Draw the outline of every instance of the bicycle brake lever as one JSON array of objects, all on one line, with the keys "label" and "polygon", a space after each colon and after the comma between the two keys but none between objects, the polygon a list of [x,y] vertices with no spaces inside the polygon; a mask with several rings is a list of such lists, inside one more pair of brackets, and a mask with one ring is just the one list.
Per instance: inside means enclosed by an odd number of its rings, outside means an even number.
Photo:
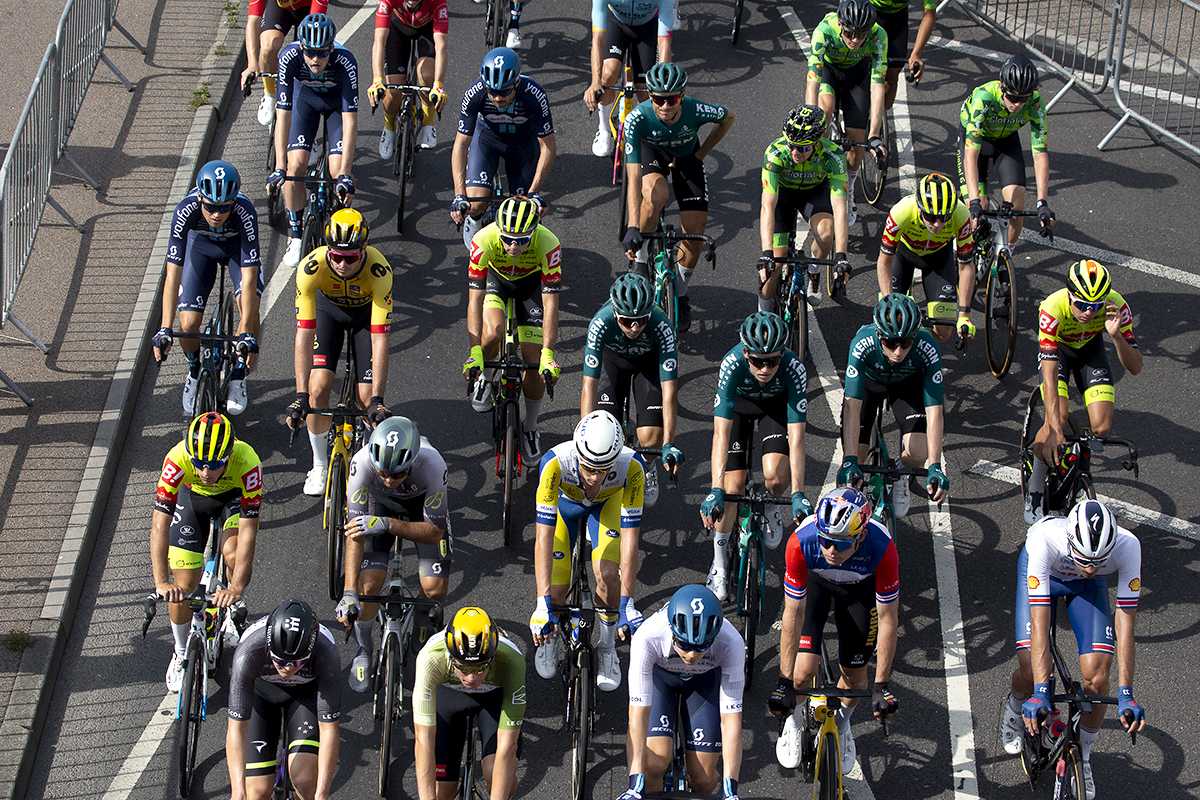
[{"label": "bicycle brake lever", "polygon": [[554,400],[554,385],[551,381],[551,375],[549,370],[545,370],[542,374],[546,387],[546,392],[550,400]]},{"label": "bicycle brake lever", "polygon": [[153,594],[146,598],[144,602],[144,608],[145,616],[143,626],[142,638],[145,639],[149,627],[157,612],[157,595]]},{"label": "bicycle brake lever", "polygon": [[251,96],[253,85],[256,79],[257,75],[256,73],[252,72],[247,77],[242,86],[243,96],[247,98]]},{"label": "bicycle brake lever", "polygon": [[884,737],[887,738],[889,734],[888,731],[887,719],[886,716],[880,716],[880,722],[881,726]]}]

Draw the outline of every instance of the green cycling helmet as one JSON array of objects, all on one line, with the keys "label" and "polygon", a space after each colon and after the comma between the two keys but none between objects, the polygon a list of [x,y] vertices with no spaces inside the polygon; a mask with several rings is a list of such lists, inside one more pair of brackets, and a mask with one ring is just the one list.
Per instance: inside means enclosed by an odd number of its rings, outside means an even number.
[{"label": "green cycling helmet", "polygon": [[646,84],[651,92],[657,94],[682,94],[687,86],[687,74],[682,68],[671,62],[657,64],[646,73]]},{"label": "green cycling helmet", "polygon": [[610,291],[610,296],[613,312],[617,315],[624,317],[640,317],[650,314],[653,304],[652,290],[649,281],[644,277],[638,274],[630,272],[619,277],[613,284]]},{"label": "green cycling helmet", "polygon": [[873,317],[878,337],[882,339],[906,339],[914,336],[921,326],[922,317],[920,309],[913,298],[905,294],[893,292],[880,300],[875,307]]},{"label": "green cycling helmet", "polygon": [[759,311],[746,318],[740,329],[740,340],[747,353],[756,354],[768,354],[782,351],[788,344],[788,330],[782,319],[772,312]]}]

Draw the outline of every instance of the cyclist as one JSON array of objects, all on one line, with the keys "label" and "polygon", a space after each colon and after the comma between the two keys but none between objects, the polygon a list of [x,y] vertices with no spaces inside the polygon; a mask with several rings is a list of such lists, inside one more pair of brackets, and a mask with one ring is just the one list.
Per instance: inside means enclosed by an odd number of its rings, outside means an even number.
[{"label": "cyclist", "polygon": [[[676,338],[667,317],[653,301],[653,292],[648,281],[640,275],[627,273],[616,280],[610,290],[610,299],[594,316],[589,326],[585,349],[580,418],[597,409],[607,411],[620,421],[626,419],[625,401],[632,389],[638,441],[644,447],[661,447],[663,461],[669,474],[675,476],[685,456],[674,444],[678,410],[678,376]],[[656,457],[646,467],[644,501],[646,509],[655,505],[659,493]]]},{"label": "cyclist", "polygon": [[503,158],[510,189],[517,189],[513,194],[526,194],[544,206],[539,193],[556,158],[556,141],[548,97],[543,87],[521,72],[521,60],[511,48],[496,48],[486,53],[481,66],[481,76],[464,93],[452,158],[452,168],[455,196],[451,205],[451,219],[463,227],[463,242],[470,250],[472,239],[483,224],[482,218],[488,208],[487,197],[493,192],[493,179]]},{"label": "cyclist", "polygon": [[[839,107],[842,112],[846,138],[865,142],[879,158],[885,158],[888,152],[881,138],[884,122],[885,70],[888,48],[887,35],[875,21],[876,15],[870,0],[840,0],[837,10],[826,15],[814,30],[808,61],[806,104],[820,106],[831,121]],[[863,147],[852,147],[847,153],[847,219],[850,226],[858,221],[854,193],[863,155]]]},{"label": "cyclist", "polygon": [[[977,227],[987,206],[987,182],[990,168],[994,166],[1003,199],[1019,211],[1025,208],[1026,171],[1024,154],[1019,135],[1020,128],[1029,123],[1037,196],[1037,210],[1042,236],[1047,236],[1055,223],[1055,216],[1047,204],[1049,161],[1046,143],[1046,112],[1037,89],[1039,78],[1036,66],[1023,54],[1009,56],[1000,69],[999,78],[977,87],[964,102],[961,109],[958,145],[960,190],[969,201],[972,225]],[[1017,216],[1009,220],[1007,247],[1010,253],[1014,250],[1023,226],[1023,217]]]},{"label": "cyclist", "polygon": [[[769,493],[779,498],[791,487],[791,517],[798,521],[812,513],[812,506],[803,492],[805,471],[806,387],[807,374],[803,362],[787,348],[788,332],[781,318],[775,314],[759,311],[745,319],[740,329],[740,342],[723,357],[716,390],[711,464],[712,486],[699,511],[706,529],[714,530],[714,558],[707,585],[723,602],[727,595],[728,538],[737,518],[736,504],[727,511],[724,506],[724,492],[739,493],[745,489],[750,463],[753,433],[756,421],[761,439],[763,480]],[[783,538],[785,522],[779,505],[767,505],[766,547],[776,549]]]},{"label": "cyclist", "polygon": [[[898,633],[899,566],[897,549],[885,526],[871,518],[871,502],[857,489],[842,486],[822,496],[814,513],[790,537],[786,551],[785,600],[781,631],[779,684],[768,700],[769,711],[779,718],[792,713],[796,705],[795,689],[810,686],[820,667],[824,627],[832,609],[838,636],[839,688],[865,689],[871,652],[877,652],[872,708],[875,718],[885,718],[898,712],[898,703],[889,686]],[[849,721],[859,698],[843,698],[835,716],[841,742],[841,772],[848,775],[856,761],[856,747]],[[800,742],[795,728],[788,727],[777,745],[777,756],[784,767],[795,768],[800,760]]]},{"label": "cyclist", "polygon": [[[446,463],[438,451],[419,433],[416,424],[406,417],[393,416],[376,425],[367,444],[351,458],[347,490],[348,513],[344,592],[335,612],[339,621],[348,626],[348,617],[353,611],[359,620],[355,625],[357,648],[351,666],[350,687],[357,692],[366,692],[370,682],[377,603],[359,603],[359,594],[378,595],[383,590],[393,544],[398,558],[403,540],[412,541],[416,546],[422,597],[443,601],[447,594],[453,549],[453,541],[448,508]],[[420,620],[411,640],[419,650],[432,631],[442,629],[440,611],[431,614],[428,624]]]},{"label": "cyclist", "polygon": [[[941,343],[947,342],[955,330],[966,328],[968,338],[974,335],[975,328],[969,317],[975,278],[973,260],[974,247],[968,209],[959,199],[952,181],[945,176],[935,173],[924,177],[918,182],[916,191],[892,207],[884,227],[877,265],[877,275],[881,297],[892,293],[911,294],[915,271],[920,271],[930,319],[944,322],[933,326],[933,335]],[[957,319],[952,328],[946,318],[950,303],[956,303]]]},{"label": "cyclist", "polygon": [[275,117],[276,97],[276,77],[273,73],[277,70],[278,57],[286,36],[295,27],[309,14],[325,14],[328,7],[328,0],[250,0],[245,31],[245,43],[247,55],[247,64],[241,75],[241,85],[249,87],[257,73],[262,76],[264,93],[257,112],[259,125],[268,126]]},{"label": "cyclist", "polygon": [[249,628],[234,655],[230,671],[226,756],[233,800],[268,800],[275,786],[281,727],[285,732],[288,776],[299,798],[329,799],[339,754],[341,701],[339,650],[330,631],[318,621],[308,603],[293,598]]},{"label": "cyclist", "polygon": [[[340,209],[332,215],[325,229],[326,245],[311,252],[302,268],[297,270],[295,362],[296,399],[288,406],[288,425],[296,430],[311,407],[327,408],[345,332],[354,337],[357,361],[355,368],[359,402],[369,413],[370,423],[377,424],[390,414],[382,403],[388,376],[388,338],[392,315],[392,273],[390,265],[377,249],[368,245],[369,227],[357,209]],[[328,417],[313,415],[306,420],[314,464],[305,479],[304,493],[312,497],[324,494],[328,460],[326,435],[331,423]]]},{"label": "cyclist", "polygon": [[481,229],[470,242],[467,325],[470,352],[462,372],[469,381],[476,370],[471,397],[472,407],[481,414],[491,410],[493,402],[491,381],[484,375],[483,361],[497,359],[506,335],[506,303],[514,302],[521,357],[527,363],[538,363],[537,372],[527,371],[522,381],[526,409],[522,441],[526,460],[533,464],[541,457],[539,419],[546,384],[553,385],[561,372],[554,356],[558,332],[562,253],[558,237],[539,223],[539,208],[537,202],[522,195],[506,199],[498,210],[496,222]]},{"label": "cyclist", "polygon": [[[779,279],[772,257],[786,257],[791,239],[795,235],[796,217],[799,213],[809,225],[812,236],[810,251],[814,258],[824,259],[835,249],[834,257],[848,273],[848,236],[845,198],[846,190],[846,157],[840,146],[824,137],[827,127],[826,115],[819,106],[801,105],[792,110],[784,122],[781,137],[770,144],[764,155],[761,175],[762,189],[759,226],[762,251],[757,267],[760,286],[758,304],[759,311],[774,311]],[[809,267],[808,301],[815,306],[820,302],[819,286],[820,266]]]},{"label": "cyclist", "polygon": [[302,218],[305,200],[304,182],[284,181],[285,176],[297,177],[304,174],[323,118],[328,149],[330,174],[337,177],[336,192],[344,205],[351,205],[355,191],[352,166],[357,137],[358,83],[357,63],[351,52],[334,41],[336,26],[325,14],[309,14],[297,28],[297,41],[284,47],[279,56],[275,138],[275,170],[267,177],[267,185],[282,191],[288,217],[290,239],[283,260],[285,267],[296,268],[302,258]]},{"label": "cyclist", "polygon": [[[851,341],[842,414],[842,431],[844,460],[837,477],[838,485],[859,485],[864,478],[858,463],[866,457],[870,442],[871,431],[879,406],[885,402],[891,407],[902,435],[902,453],[895,466],[917,468],[928,463],[925,487],[932,502],[941,503],[949,492],[949,482],[941,465],[944,427],[943,382],[940,348],[932,335],[921,327],[921,314],[916,302],[907,295],[894,293],[884,296],[875,306],[872,325],[863,325]],[[905,517],[911,505],[909,481],[903,478],[894,487],[893,508],[896,518]]]},{"label": "cyclist", "polygon": [[516,789],[521,730],[526,710],[525,659],[517,644],[506,636],[481,607],[464,607],[455,614],[444,635],[434,636],[426,643],[417,659],[412,699],[415,736],[415,768],[419,800],[450,800],[456,793],[468,718],[473,717],[482,747],[480,751],[482,770],[492,800],[509,800]]},{"label": "cyclist", "polygon": [[[173,325],[177,307],[181,332],[199,333],[208,296],[216,280],[218,270],[226,263],[239,313],[239,353],[233,366],[226,405],[230,415],[240,415],[247,407],[246,371],[248,358],[251,364],[258,350],[257,338],[260,328],[259,305],[264,283],[259,247],[257,215],[252,203],[240,190],[240,175],[231,163],[212,160],[199,169],[196,188],[175,206],[167,254],[160,328],[151,340],[158,363],[165,359],[173,341]],[[194,410],[200,370],[200,341],[185,337],[180,344],[190,366],[182,394],[183,413],[191,415]],[[243,286],[255,286],[254,291],[243,291]]]},{"label": "cyclist", "polygon": [[887,35],[887,69],[885,75],[885,108],[890,110],[894,104],[900,71],[908,65],[911,83],[918,84],[923,76],[924,64],[922,57],[923,50],[932,35],[937,19],[937,0],[920,0],[923,7],[921,20],[911,52],[907,57],[909,34],[909,13],[910,0],[870,0],[875,9],[877,22]]},{"label": "cyclist", "polygon": [[[538,599],[530,623],[536,649],[535,666],[543,680],[556,675],[558,650],[557,621],[549,606],[564,603],[573,568],[574,544],[582,526],[587,531],[595,580],[599,628],[597,686],[607,693],[620,687],[621,671],[615,643],[619,625],[622,641],[638,629],[643,619],[634,604],[644,485],[644,465],[640,456],[622,444],[622,431],[618,420],[606,411],[592,411],[577,424],[572,440],[551,448],[542,459],[537,498],[536,533],[534,564]],[[618,614],[611,611],[619,603]]]},{"label": "cyclist", "polygon": [[[626,118],[625,167],[628,178],[628,225],[621,244],[639,274],[649,275],[648,251],[641,233],[658,230],[659,217],[668,199],[667,178],[671,179],[679,209],[681,226],[685,233],[704,233],[708,217],[708,194],[703,159],[724,137],[734,122],[734,114],[723,106],[701,102],[684,94],[687,84],[686,71],[672,63],[658,63],[647,71],[646,78],[651,97],[634,108]],[[691,323],[691,307],[687,288],[700,253],[701,242],[686,241],[680,244],[678,298],[678,324],[680,332],[687,332]],[[701,144],[698,135],[701,126],[708,123],[716,124]]]},{"label": "cyclist", "polygon": [[[397,134],[397,116],[402,98],[401,91],[386,89],[385,84],[402,84],[414,80],[428,92],[421,94],[422,116],[419,144],[422,149],[432,149],[437,143],[435,113],[440,113],[447,102],[444,81],[448,59],[448,30],[449,14],[446,0],[380,0],[375,16],[375,31],[372,52],[373,80],[368,90],[368,98],[374,109],[382,99],[385,115],[378,150],[381,159],[390,160],[394,157]],[[416,75],[410,77],[406,73],[412,47],[417,50]]]},{"label": "cyclist", "polygon": [[592,147],[593,155],[607,157],[613,154],[614,140],[609,125],[609,119],[616,92],[602,87],[618,85],[623,81],[623,64],[628,52],[635,86],[640,100],[646,100],[646,73],[656,62],[663,63],[672,61],[672,43],[674,20],[674,5],[668,0],[592,0],[591,81],[584,95],[584,101],[590,113],[599,108],[599,125]]},{"label": "cyclist", "polygon": [[[674,725],[688,726],[686,776],[693,793],[712,794],[720,783],[722,799],[736,798],[743,751],[742,732],[745,644],[736,628],[724,620],[720,600],[706,587],[694,584],[678,588],[667,605],[647,619],[633,639],[630,650],[628,730],[629,788],[618,800],[639,800],[645,791],[662,791],[664,775],[673,757]],[[680,698],[687,706],[686,718],[675,719]],[[718,771],[718,755],[723,756],[722,770]]]},{"label": "cyclist", "polygon": [[[1143,358],[1133,333],[1133,314],[1123,296],[1112,288],[1108,270],[1096,261],[1082,260],[1070,265],[1065,287],[1049,295],[1039,306],[1039,358],[1045,419],[1035,438],[1029,494],[1025,499],[1025,520],[1030,525],[1043,515],[1044,488],[1049,465],[1059,465],[1059,445],[1064,444],[1069,411],[1068,382],[1072,376],[1087,408],[1088,426],[1095,436],[1104,437],[1111,432],[1115,401],[1114,381],[1101,333],[1106,331],[1113,342],[1120,365],[1131,375],[1140,374]],[[1047,399],[1058,396],[1057,403]]]},{"label": "cyclist", "polygon": [[228,578],[227,586],[215,593],[214,606],[233,609],[225,633],[236,639],[238,632],[233,622],[235,616],[244,619],[245,591],[250,581],[263,492],[262,469],[259,457],[250,445],[236,438],[231,421],[223,415],[211,411],[192,420],[184,439],[171,448],[164,460],[156,491],[150,534],[150,554],[156,593],[168,602],[174,641],[173,655],[166,674],[167,689],[179,693],[185,668],[184,659],[192,616],[186,598],[198,585],[204,564],[206,547],[213,522],[220,522],[223,536],[220,546],[225,559]]},{"label": "cyclist", "polygon": [[[1078,648],[1083,689],[1088,694],[1109,695],[1109,673],[1115,652],[1118,665],[1118,719],[1125,730],[1140,731],[1145,729],[1145,711],[1133,696],[1135,653],[1135,625],[1141,582],[1141,544],[1136,536],[1119,525],[1109,509],[1098,500],[1084,499],[1073,507],[1066,518],[1046,517],[1030,527],[1018,562],[1015,630],[1018,664],[1012,675],[1011,689],[1001,722],[1001,741],[1006,752],[1015,755],[1021,752],[1023,729],[1036,736],[1051,708],[1054,672],[1048,637],[1054,624],[1057,598],[1064,597]],[[1087,800],[1093,800],[1096,793],[1090,758],[1108,706],[1098,703],[1080,721],[1079,735]],[[1116,617],[1110,612],[1106,575],[1117,574]]]}]

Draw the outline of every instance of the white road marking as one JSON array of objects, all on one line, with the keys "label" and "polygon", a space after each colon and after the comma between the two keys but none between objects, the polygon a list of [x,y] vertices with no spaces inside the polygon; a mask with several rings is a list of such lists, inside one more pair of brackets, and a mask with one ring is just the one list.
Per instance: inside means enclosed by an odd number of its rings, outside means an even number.
[{"label": "white road marking", "polygon": [[368,4],[362,8],[341,28],[337,32],[337,38],[339,42],[347,42],[353,35],[366,21],[374,16],[377,6],[374,4]]},{"label": "white road marking", "polygon": [[1103,263],[1106,267],[1121,266],[1170,281],[1177,282],[1200,288],[1200,277],[1176,268],[1066,239],[1056,236],[1052,244],[1043,238],[1035,231],[1024,228],[1021,235],[1022,239]]},{"label": "white road marking", "polygon": [[127,800],[149,763],[172,727],[178,702],[178,694],[168,693],[153,714],[137,743],[133,747],[111,782],[102,800]]},{"label": "white road marking", "polygon": [[292,278],[295,272],[295,268],[285,266],[282,261],[274,272],[266,288],[261,303],[260,319],[266,319],[278,298],[291,284]]}]

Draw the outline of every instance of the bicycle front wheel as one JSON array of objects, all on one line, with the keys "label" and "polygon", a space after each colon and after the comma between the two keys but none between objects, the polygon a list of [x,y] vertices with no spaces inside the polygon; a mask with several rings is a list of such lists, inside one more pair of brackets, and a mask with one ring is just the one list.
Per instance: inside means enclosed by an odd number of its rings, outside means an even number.
[{"label": "bicycle front wheel", "polygon": [[[678,335],[678,325],[677,321],[678,311],[678,299],[676,295],[676,284],[674,276],[668,272],[661,276],[659,296],[659,304],[667,317],[673,331]],[[667,257],[664,253],[663,258]]]},{"label": "bicycle front wheel", "polygon": [[1034,421],[1035,412],[1040,402],[1040,387],[1036,387],[1032,390],[1028,400],[1023,423],[1019,452],[1021,461],[1020,468],[1020,483],[1022,499],[1029,495],[1029,482],[1032,471],[1034,455],[1034,443],[1038,428]]},{"label": "bicycle front wheel", "polygon": [[325,518],[327,537],[327,575],[329,598],[335,602],[341,598],[344,587],[344,533],[347,513],[346,498],[346,467],[343,457],[339,454],[335,454],[329,468],[329,480],[326,498]]},{"label": "bicycle front wheel", "polygon": [[506,547],[513,545],[513,524],[515,475],[517,470],[518,456],[517,449],[520,445],[518,440],[519,422],[517,400],[507,404],[504,412],[506,416],[503,460],[504,464],[503,542]]},{"label": "bicycle front wheel", "polygon": [[816,773],[818,784],[816,796],[819,800],[840,800],[840,757],[838,736],[830,731],[822,735],[818,751],[818,761]]},{"label": "bicycle front wheel", "polygon": [[[864,198],[871,206],[876,206],[880,199],[886,183],[888,167],[888,158],[878,158],[874,152],[866,151],[863,157],[861,174]],[[880,137],[886,146],[889,142],[887,131],[887,123],[885,118]]]},{"label": "bicycle front wheel", "polygon": [[202,648],[193,640],[189,642],[185,659],[186,665],[179,700],[179,713],[177,735],[177,749],[179,761],[179,796],[186,799],[191,794],[205,698],[205,689]]},{"label": "bicycle front wheel", "polygon": [[1087,473],[1080,473],[1077,478],[1071,500],[1071,507],[1084,500],[1090,499],[1095,500],[1097,497],[1092,476]]},{"label": "bicycle front wheel", "polygon": [[733,45],[737,44],[740,32],[740,24],[744,6],[744,0],[736,0],[732,30],[731,41]]},{"label": "bicycle front wheel", "polygon": [[415,155],[414,109],[415,101],[406,98],[403,102],[398,119],[400,130],[395,171],[398,180],[397,195],[397,233],[402,233],[406,202],[407,187],[412,174]]},{"label": "bicycle front wheel", "polygon": [[574,722],[572,730],[572,759],[571,794],[572,800],[582,800],[585,796],[587,761],[590,742],[592,707],[592,689],[594,682],[590,653],[582,648],[578,653],[578,659],[573,691],[573,702],[571,712]]},{"label": "bicycle front wheel", "polygon": [[1086,796],[1082,753],[1077,745],[1072,747],[1063,755],[1066,765],[1064,773],[1060,779],[1068,784],[1063,787],[1064,790],[1060,796],[1056,791],[1056,796],[1067,797],[1073,797],[1077,800],[1085,800]]},{"label": "bicycle front wheel", "polygon": [[628,177],[622,151],[624,144],[624,135],[617,137],[614,168],[619,171],[618,223],[617,234],[618,241],[623,241],[627,225],[628,217]]},{"label": "bicycle front wheel", "polygon": [[756,639],[760,610],[760,597],[761,587],[759,582],[761,565],[761,539],[751,538],[742,558],[742,574],[739,580],[739,586],[744,587],[739,602],[739,615],[743,621],[743,634],[746,654],[744,666],[745,687],[749,689],[754,674],[753,663],[756,652]]},{"label": "bicycle front wheel", "polygon": [[985,345],[990,369],[997,379],[1003,379],[1010,368],[1015,348],[1017,325],[1017,310],[1015,277],[1008,252],[1002,251],[999,255],[994,269],[989,270],[985,298]]},{"label": "bicycle front wheel", "polygon": [[380,662],[383,671],[382,688],[383,702],[382,731],[379,758],[378,791],[381,797],[387,796],[393,739],[398,723],[402,688],[400,677],[400,658],[398,641],[394,636],[385,636],[384,649]]},{"label": "bicycle front wheel", "polygon": [[302,234],[301,257],[306,256],[322,244],[324,222],[316,212],[308,212],[305,216],[302,228]]}]

